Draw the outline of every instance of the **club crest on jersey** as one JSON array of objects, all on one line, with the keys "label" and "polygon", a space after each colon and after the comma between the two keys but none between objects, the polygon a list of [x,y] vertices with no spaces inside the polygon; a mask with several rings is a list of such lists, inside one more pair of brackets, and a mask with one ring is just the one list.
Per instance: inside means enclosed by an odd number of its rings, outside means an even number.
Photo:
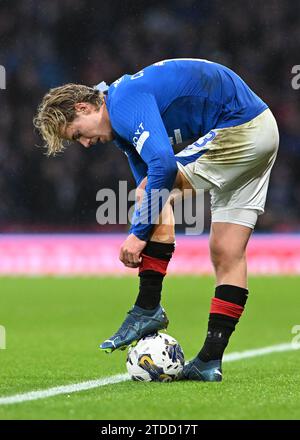
[{"label": "club crest on jersey", "polygon": [[143,123],[144,122],[141,122],[138,127],[134,134],[134,136],[132,142],[134,146],[135,146],[138,153],[140,153],[145,141],[147,140],[150,135],[149,131],[145,131],[145,129]]}]

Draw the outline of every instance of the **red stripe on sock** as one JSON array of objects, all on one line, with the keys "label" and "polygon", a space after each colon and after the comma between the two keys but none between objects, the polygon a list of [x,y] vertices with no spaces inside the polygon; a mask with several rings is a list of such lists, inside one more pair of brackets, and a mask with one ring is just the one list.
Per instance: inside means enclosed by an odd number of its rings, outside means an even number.
[{"label": "red stripe on sock", "polygon": [[164,276],[166,274],[169,261],[156,258],[148,256],[149,255],[142,254],[142,261],[139,267],[139,273],[140,273],[146,270],[152,270],[160,273]]},{"label": "red stripe on sock", "polygon": [[231,317],[236,318],[240,318],[243,312],[244,308],[242,306],[229,302],[216,298],[212,298],[211,305],[210,313],[214,313],[221,314]]}]

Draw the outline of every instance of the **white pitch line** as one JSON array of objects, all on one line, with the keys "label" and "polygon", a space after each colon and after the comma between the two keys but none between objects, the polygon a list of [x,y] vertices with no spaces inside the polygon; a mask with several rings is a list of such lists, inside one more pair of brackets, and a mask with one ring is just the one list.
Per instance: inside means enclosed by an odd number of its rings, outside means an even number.
[{"label": "white pitch line", "polygon": [[245,350],[247,351],[229,353],[224,355],[223,360],[225,362],[230,362],[237,361],[243,359],[261,356],[274,353],[289,351],[296,350],[300,350],[300,343],[283,343],[281,344],[265,347],[259,349]]},{"label": "white pitch line", "polygon": [[128,374],[121,374],[113,376],[106,377],[102,379],[94,380],[73,384],[51,388],[43,390],[39,390],[0,398],[0,405],[19,403],[34,400],[42,399],[62,394],[70,394],[76,392],[83,391],[103,386],[121,382],[129,380],[130,378]]},{"label": "white pitch line", "polygon": [[[19,403],[46,398],[63,394],[71,394],[71,393],[83,391],[125,381],[130,380],[128,373],[111,376],[96,380],[92,380],[79,383],[56,387],[43,390],[39,390],[5,397],[0,397],[0,405],[5,405]],[[300,344],[290,343],[284,343],[276,345],[255,349],[239,352],[235,352],[225,355],[223,359],[224,362],[231,362],[249,358],[261,356],[274,353],[296,350],[300,350]]]}]

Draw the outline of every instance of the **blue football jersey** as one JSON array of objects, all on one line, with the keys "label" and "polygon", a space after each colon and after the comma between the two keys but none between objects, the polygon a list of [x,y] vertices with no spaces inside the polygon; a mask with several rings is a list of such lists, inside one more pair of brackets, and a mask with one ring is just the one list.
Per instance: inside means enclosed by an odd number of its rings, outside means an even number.
[{"label": "blue football jersey", "polygon": [[148,240],[153,226],[150,212],[159,213],[164,203],[163,198],[153,197],[154,192],[165,188],[170,191],[173,186],[177,171],[176,157],[171,146],[189,141],[193,142],[213,129],[240,125],[249,121],[264,111],[268,107],[246,84],[238,75],[223,65],[200,59],[174,59],[159,62],[147,67],[135,74],[122,76],[109,87],[106,102],[111,123],[115,136],[115,143],[127,156],[137,184],[147,175],[146,193],[142,205],[136,209],[132,223],[131,232],[141,239]]}]

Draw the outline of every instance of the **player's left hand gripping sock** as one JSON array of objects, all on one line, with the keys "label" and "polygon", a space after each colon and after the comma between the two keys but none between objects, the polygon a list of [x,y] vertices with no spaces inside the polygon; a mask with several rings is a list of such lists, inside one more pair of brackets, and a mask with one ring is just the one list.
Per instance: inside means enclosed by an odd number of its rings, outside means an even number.
[{"label": "player's left hand gripping sock", "polygon": [[183,372],[183,379],[206,381],[222,381],[222,359],[225,349],[228,345],[229,339],[235,328],[244,310],[248,294],[248,289],[230,285],[221,285],[216,288],[215,295],[211,302],[207,336],[204,344],[201,350],[195,358],[185,365]]},{"label": "player's left hand gripping sock", "polygon": [[175,246],[174,244],[155,242],[149,241],[142,254],[142,260],[139,268],[140,288],[138,296],[135,304],[128,314],[125,320],[119,329],[115,334],[100,345],[100,349],[107,352],[111,352],[118,348],[122,349],[148,334],[156,332],[159,330],[167,328],[169,322],[164,310],[160,305],[162,285],[163,279],[166,273],[168,265],[174,251]]}]

